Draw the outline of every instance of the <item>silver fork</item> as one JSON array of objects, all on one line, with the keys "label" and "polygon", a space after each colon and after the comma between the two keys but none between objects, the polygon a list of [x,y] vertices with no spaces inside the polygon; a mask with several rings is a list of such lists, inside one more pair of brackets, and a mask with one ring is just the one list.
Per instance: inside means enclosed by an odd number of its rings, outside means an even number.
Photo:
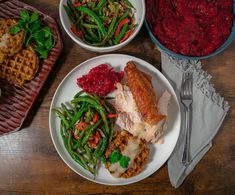
[{"label": "silver fork", "polygon": [[184,73],[183,72],[181,88],[180,92],[181,100],[181,101],[185,108],[185,124],[184,145],[184,149],[182,158],[182,162],[184,165],[188,165],[190,162],[191,161],[190,156],[190,121],[191,109],[191,105],[193,101],[192,96],[192,90],[193,78],[193,74],[188,72]]}]

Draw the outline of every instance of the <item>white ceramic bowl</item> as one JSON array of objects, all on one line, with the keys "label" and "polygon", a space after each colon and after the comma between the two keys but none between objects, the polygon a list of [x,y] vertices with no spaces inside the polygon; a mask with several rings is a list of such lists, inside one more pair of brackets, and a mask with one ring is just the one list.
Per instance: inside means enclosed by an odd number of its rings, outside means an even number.
[{"label": "white ceramic bowl", "polygon": [[98,52],[107,52],[114,51],[121,48],[125,46],[137,35],[141,28],[143,24],[145,16],[145,0],[129,0],[135,8],[134,13],[135,18],[138,25],[135,30],[135,31],[128,39],[121,43],[116,45],[104,47],[99,47],[90,45],[85,43],[72,32],[70,28],[71,27],[71,23],[69,19],[65,10],[64,9],[63,5],[67,4],[67,0],[60,0],[59,11],[60,18],[62,25],[66,32],[77,44],[86,49],[91,51]]}]

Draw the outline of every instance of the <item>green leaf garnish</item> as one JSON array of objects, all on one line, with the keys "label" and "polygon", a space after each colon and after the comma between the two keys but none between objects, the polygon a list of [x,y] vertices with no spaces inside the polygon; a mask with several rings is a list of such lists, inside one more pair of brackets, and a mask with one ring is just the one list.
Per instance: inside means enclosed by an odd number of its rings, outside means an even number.
[{"label": "green leaf garnish", "polygon": [[121,167],[126,168],[127,168],[130,160],[130,157],[126,156],[122,156],[119,162]]},{"label": "green leaf garnish", "polygon": [[110,163],[112,164],[117,162],[121,159],[121,155],[122,156],[120,152],[114,150],[110,155],[109,158]]},{"label": "green leaf garnish", "polygon": [[38,12],[33,12],[31,15],[27,10],[23,10],[21,11],[20,12],[20,17],[21,17],[17,24],[10,29],[10,33],[14,35],[18,33],[21,29],[25,32],[24,44],[27,48],[28,45],[33,43],[34,47],[36,51],[39,55],[39,58],[47,58],[51,49],[54,47],[55,41],[53,35],[49,26],[47,26],[43,25],[40,19],[40,16]]},{"label": "green leaf garnish", "polygon": [[21,28],[15,25],[16,26],[14,26],[10,28],[10,33],[14,35],[18,33],[21,29]]},{"label": "green leaf garnish", "polygon": [[45,42],[45,48],[47,49],[51,49],[52,44],[53,46],[51,35]]},{"label": "green leaf garnish", "polygon": [[37,12],[33,12],[33,14],[31,15],[29,23],[32,23],[39,19],[39,13]]},{"label": "green leaf garnish", "polygon": [[36,33],[40,28],[41,26],[41,22],[38,20],[36,21],[31,24],[30,30],[32,33]]},{"label": "green leaf garnish", "polygon": [[51,31],[49,27],[47,27],[49,26],[45,27],[41,30],[43,30],[45,34],[45,37],[49,37],[51,35]]},{"label": "green leaf garnish", "polygon": [[126,168],[127,168],[130,160],[130,157],[123,155],[119,152],[115,150],[110,154],[109,159],[109,160],[111,164],[119,162],[121,167]]},{"label": "green leaf garnish", "polygon": [[28,11],[27,10],[24,10],[20,11],[21,20],[25,22],[29,21],[30,17]]}]

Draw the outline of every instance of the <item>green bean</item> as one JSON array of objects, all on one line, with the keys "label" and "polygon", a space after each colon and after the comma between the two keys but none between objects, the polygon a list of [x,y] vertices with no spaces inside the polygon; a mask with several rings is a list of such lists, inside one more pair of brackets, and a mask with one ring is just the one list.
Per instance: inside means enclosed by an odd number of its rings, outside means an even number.
[{"label": "green bean", "polygon": [[80,132],[78,140],[79,146],[83,143],[82,142],[83,138],[86,131],[87,131],[91,128],[92,128],[93,125],[90,125],[86,127],[82,130],[84,131],[81,131],[81,134]]},{"label": "green bean", "polygon": [[72,23],[76,23],[76,19],[69,7],[67,5],[63,5],[64,8],[66,12],[69,17],[69,19],[70,19]]},{"label": "green bean", "polygon": [[100,16],[100,19],[104,21],[105,20],[109,19],[109,17],[105,16]]},{"label": "green bean", "polygon": [[105,129],[108,135],[110,132],[107,119],[105,113],[102,111],[99,112],[101,116],[104,123]]},{"label": "green bean", "polygon": [[127,30],[128,24],[124,24],[124,25],[120,33],[116,38],[114,41],[115,44],[118,44],[119,42],[125,34]]},{"label": "green bean", "polygon": [[103,154],[105,151],[107,145],[107,141],[108,141],[107,137],[104,137],[102,140],[102,144],[98,152],[97,153],[97,158],[100,158]]},{"label": "green bean", "polygon": [[95,150],[94,154],[97,159],[99,156],[100,155],[98,155],[102,146],[103,140],[103,138],[100,138],[99,142]]},{"label": "green bean", "polygon": [[80,98],[77,98],[71,101],[75,103],[78,102],[87,102],[94,106],[94,108],[98,111],[101,116],[105,126],[106,131],[109,135],[109,131],[108,122],[102,106],[98,104],[95,100],[88,98],[78,97]]},{"label": "green bean", "polygon": [[101,21],[97,15],[91,10],[89,8],[82,6],[78,6],[80,7],[76,7],[77,10],[81,12],[83,12],[92,17],[93,18],[95,23],[97,24],[103,35],[107,35],[105,34],[107,33]]},{"label": "green bean", "polygon": [[61,106],[64,111],[69,118],[70,119],[74,118],[73,117],[73,116],[70,112],[72,111],[68,109],[64,103],[61,103]]},{"label": "green bean", "polygon": [[86,123],[90,123],[93,119],[94,115],[94,112],[92,108],[88,108],[88,110],[85,115],[85,121]]},{"label": "green bean", "polygon": [[74,6],[73,5],[72,1],[70,0],[68,0],[67,3],[68,6],[72,12],[75,16],[78,21],[79,19],[79,15]]},{"label": "green bean", "polygon": [[98,35],[99,43],[101,40],[102,36],[100,30],[98,28]]},{"label": "green bean", "polygon": [[106,0],[100,0],[95,9],[94,7],[94,10],[99,10],[100,8],[104,8],[102,7],[106,4]]},{"label": "green bean", "polygon": [[103,15],[102,12],[104,5],[107,3],[106,0],[101,0],[98,4],[96,8],[95,7],[95,11],[98,10],[98,15],[101,16]]},{"label": "green bean", "polygon": [[89,98],[85,97],[79,97],[74,99],[70,102],[75,103],[82,102],[86,102],[92,105],[97,109],[99,110],[103,110],[102,106],[101,106],[95,101]]},{"label": "green bean", "polygon": [[82,90],[77,93],[76,94],[74,97],[74,99],[79,97],[85,92]]},{"label": "green bean", "polygon": [[89,33],[92,39],[93,39],[96,43],[99,39],[95,33],[93,32],[91,28],[86,28],[88,33]]},{"label": "green bean", "polygon": [[115,8],[115,10],[113,18],[111,24],[109,25],[108,32],[104,39],[103,40],[100,44],[105,44],[105,42],[109,40],[113,35],[115,31],[114,30],[115,24],[118,18],[119,9],[119,5],[116,5]]},{"label": "green bean", "polygon": [[97,96],[94,94],[88,94],[88,97],[92,98],[95,102],[96,100],[96,104],[97,102],[100,106],[101,104],[99,100],[98,96]]},{"label": "green bean", "polygon": [[93,164],[94,162],[91,154],[91,150],[86,144],[84,147],[87,155],[88,157],[88,161]]},{"label": "green bean", "polygon": [[83,163],[82,162],[77,156],[73,155],[72,158],[81,166],[85,169],[86,169]]},{"label": "green bean", "polygon": [[72,150],[71,146],[71,142],[72,134],[70,130],[66,131],[68,132],[68,141],[67,142],[68,146],[68,150],[71,155]]},{"label": "green bean", "polygon": [[96,172],[92,169],[90,168],[92,167],[89,167],[84,158],[84,157],[77,153],[73,151],[72,150],[72,154],[73,158],[74,156],[78,158],[76,159],[79,159],[82,164],[83,164],[85,169],[89,170],[90,172],[94,174]]},{"label": "green bean", "polygon": [[113,36],[112,31],[115,25],[118,18],[119,9],[119,5],[116,5],[115,8],[114,14],[111,24],[109,25],[108,32],[108,36],[112,36],[112,34]]},{"label": "green bean", "polygon": [[66,130],[66,126],[63,121],[64,120],[59,121],[61,122],[60,127],[62,137],[66,138],[67,136],[68,138],[68,134]]},{"label": "green bean", "polygon": [[86,34],[85,33],[84,40],[85,41],[89,44],[91,44],[95,42],[97,42],[97,40],[92,38],[90,35]]},{"label": "green bean", "polygon": [[67,139],[69,135],[68,134],[65,128],[65,124],[64,126],[62,119],[61,122],[60,131],[63,142],[66,149],[68,150],[68,146]]},{"label": "green bean", "polygon": [[69,122],[66,118],[59,110],[55,109],[52,110],[60,117],[60,119],[65,123],[67,130],[69,126]]},{"label": "green bean", "polygon": [[135,9],[131,2],[129,0],[125,0],[126,5],[130,8],[134,8]]},{"label": "green bean", "polygon": [[82,23],[80,24],[86,28],[96,29],[100,28],[96,25],[86,23]]},{"label": "green bean", "polygon": [[73,150],[77,150],[79,147],[79,142],[76,142],[76,144],[74,144],[72,148]]},{"label": "green bean", "polygon": [[69,128],[73,127],[78,120],[87,109],[85,106],[83,107],[73,116],[72,121],[69,126]]},{"label": "green bean", "polygon": [[[114,120],[112,119],[108,119],[106,116],[107,113],[114,113],[110,104],[109,104],[104,97],[104,104],[101,100],[101,98],[94,94],[88,94],[82,95],[83,91],[77,93],[71,101],[74,106],[70,109],[69,105],[62,103],[61,106],[61,110],[57,109],[53,109],[60,119],[60,133],[62,137],[65,147],[72,158],[82,167],[90,172],[95,175],[97,166],[97,161],[101,159],[104,154],[108,144],[112,140]],[[97,111],[100,117],[99,121],[94,124],[89,125],[82,130],[77,133],[78,139],[75,139],[73,136],[75,128],[74,124],[75,125],[78,120],[81,121],[85,121],[88,125],[92,119],[92,113]],[[90,137],[93,132],[98,131],[96,127],[102,128],[101,137],[95,149],[92,149],[86,144]]]},{"label": "green bean", "polygon": [[98,127],[98,126],[101,122],[101,120],[98,121],[98,122],[93,125],[92,126],[88,131],[86,135],[83,139],[82,142],[82,146],[84,146],[84,145],[88,140],[90,136],[96,127]]},{"label": "green bean", "polygon": [[116,113],[114,112],[113,111],[113,110],[109,103],[104,99],[104,103],[102,104],[109,114],[110,113]]}]

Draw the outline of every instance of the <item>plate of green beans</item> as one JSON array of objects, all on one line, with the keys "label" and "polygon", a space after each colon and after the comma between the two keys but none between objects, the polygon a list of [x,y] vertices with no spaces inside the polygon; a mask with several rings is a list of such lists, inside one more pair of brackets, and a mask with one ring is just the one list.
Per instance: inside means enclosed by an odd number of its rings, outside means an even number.
[{"label": "plate of green beans", "polygon": [[98,164],[101,162],[105,163],[105,159],[104,154],[111,140],[113,135],[116,115],[114,107],[108,101],[109,97],[99,97],[94,94],[84,93],[84,91],[80,91],[76,93],[71,101],[62,103],[60,107],[54,108],[52,110],[60,120],[60,133],[63,140],[63,143],[67,151],[72,158],[76,162],[83,168],[90,172],[95,177],[97,174]]},{"label": "plate of green beans", "polygon": [[60,18],[63,26],[66,31],[73,40],[81,46],[87,49],[94,51],[103,52],[112,51],[121,47],[127,44],[138,32],[143,23],[145,12],[145,4],[144,0],[135,1],[133,0],[61,0],[60,7]]},{"label": "plate of green beans", "polygon": [[[173,89],[168,81],[156,68],[145,61],[132,56],[119,54],[110,54],[106,55],[101,55],[90,59],[78,65],[72,70],[67,75],[61,82],[54,95],[51,103],[49,115],[49,125],[51,138],[58,154],[65,163],[76,173],[82,177],[96,183],[108,185],[125,185],[137,182],[151,175],[161,167],[166,162],[174,148],[178,138],[180,130],[180,113],[178,100]],[[111,104],[115,95],[115,90],[104,97],[99,97],[93,94],[85,93],[77,84],[77,79],[86,74],[93,68],[100,64],[108,64],[117,71],[124,70],[125,64],[130,61],[135,61],[143,71],[151,75],[155,89],[160,94],[166,90],[171,93],[172,98],[168,110],[169,115],[167,125],[169,130],[164,137],[164,144],[149,144],[150,150],[150,160],[144,170],[137,175],[130,178],[114,178],[105,167],[103,156],[112,138],[113,132],[121,130],[115,123],[116,120],[115,115],[116,113],[114,108]]]}]

